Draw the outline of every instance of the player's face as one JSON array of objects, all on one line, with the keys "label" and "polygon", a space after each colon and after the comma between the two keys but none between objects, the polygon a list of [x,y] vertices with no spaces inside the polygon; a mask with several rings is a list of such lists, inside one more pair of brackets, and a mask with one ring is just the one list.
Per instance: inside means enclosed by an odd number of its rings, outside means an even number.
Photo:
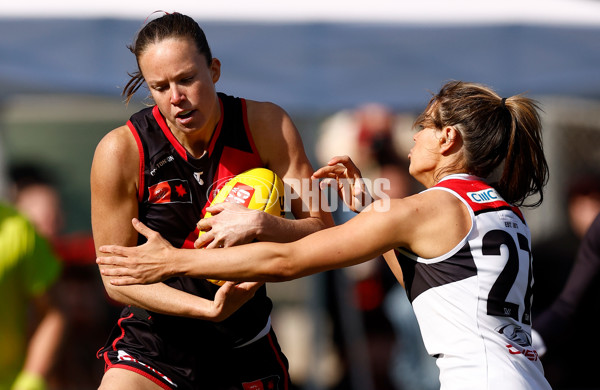
[{"label": "player's face", "polygon": [[440,140],[438,130],[429,127],[425,127],[415,134],[413,138],[415,144],[411,150],[408,157],[410,161],[409,172],[412,176],[427,187],[431,185],[430,180],[440,160],[441,155],[439,151]]},{"label": "player's face", "polygon": [[176,136],[197,134],[208,141],[216,124],[220,118],[220,107],[215,87],[220,75],[220,63],[216,58],[208,65],[204,55],[200,54],[191,40],[183,38],[169,38],[156,43],[152,44],[139,56],[139,66],[153,98],[159,109],[165,118],[170,128]]}]

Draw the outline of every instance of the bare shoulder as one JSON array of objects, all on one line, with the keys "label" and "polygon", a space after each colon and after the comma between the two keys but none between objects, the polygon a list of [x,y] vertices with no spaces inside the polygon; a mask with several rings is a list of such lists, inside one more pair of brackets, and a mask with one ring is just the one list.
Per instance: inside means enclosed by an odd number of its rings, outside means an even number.
[{"label": "bare shoulder", "polygon": [[284,143],[297,143],[299,140],[299,134],[289,114],[281,107],[276,104],[269,102],[262,102],[247,100],[247,107],[248,123],[255,139],[258,143],[275,142],[279,144]]},{"label": "bare shoulder", "polygon": [[104,136],[97,145],[95,154],[102,156],[113,156],[118,157],[130,152],[133,149],[137,149],[135,140],[129,129],[125,124],[111,131]]},{"label": "bare shoulder", "polygon": [[[391,226],[397,231],[400,238],[398,244],[424,258],[431,258],[439,256],[449,251],[463,239],[470,230],[472,221],[467,207],[455,196],[445,191],[437,191],[427,191],[401,199],[388,200],[389,204],[389,215]],[[385,200],[380,203],[374,203],[374,207],[380,205],[385,204]]]},{"label": "bare shoulder", "polygon": [[138,174],[139,156],[137,144],[128,127],[124,125],[113,130],[108,133],[101,139],[96,148],[92,165],[92,179],[97,178],[104,181],[110,178],[125,180],[135,180]]},{"label": "bare shoulder", "polygon": [[121,126],[107,133],[98,144],[95,152],[90,175],[92,228],[95,244],[100,245],[110,243],[130,246],[135,244],[137,237],[137,233],[132,227],[130,222],[132,218],[138,215],[138,205],[137,200],[140,171],[139,154],[137,147],[137,142],[127,126]]},{"label": "bare shoulder", "polygon": [[[296,127],[288,113],[281,107],[276,104],[269,102],[260,102],[251,100],[247,100],[247,111],[248,121],[253,138],[261,157],[266,165],[283,177],[289,176],[291,167],[293,171],[297,169],[295,166],[305,166],[309,164],[300,135]],[[311,172],[308,171],[303,174],[310,176]]]},{"label": "bare shoulder", "polygon": [[262,125],[268,125],[272,121],[278,119],[282,119],[287,116],[290,117],[283,108],[272,102],[250,100],[246,99],[246,103],[248,118],[251,124]]}]

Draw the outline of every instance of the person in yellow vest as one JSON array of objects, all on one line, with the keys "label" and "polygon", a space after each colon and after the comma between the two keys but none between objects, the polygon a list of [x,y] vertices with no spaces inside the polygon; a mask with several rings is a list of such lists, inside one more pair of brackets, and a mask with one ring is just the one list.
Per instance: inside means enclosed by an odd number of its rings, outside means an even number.
[{"label": "person in yellow vest", "polygon": [[[0,201],[0,390],[42,390],[47,388],[46,382],[47,376],[54,363],[54,357],[59,349],[65,323],[65,317],[53,301],[50,288],[60,275],[61,263],[52,251],[48,242],[38,234],[30,221],[10,205]],[[29,335],[28,328],[30,324],[29,309],[33,303],[35,330]]]}]

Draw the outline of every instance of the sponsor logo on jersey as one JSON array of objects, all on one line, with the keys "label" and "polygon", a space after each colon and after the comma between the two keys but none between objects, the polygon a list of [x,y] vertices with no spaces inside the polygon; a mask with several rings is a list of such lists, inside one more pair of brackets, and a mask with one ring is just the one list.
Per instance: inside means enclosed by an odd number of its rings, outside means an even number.
[{"label": "sponsor logo on jersey", "polygon": [[513,324],[508,324],[496,328],[496,331],[508,338],[511,343],[505,345],[508,351],[512,355],[524,355],[529,361],[537,361],[539,358],[537,351],[532,346],[531,337],[524,329],[517,325]]},{"label": "sponsor logo on jersey", "polygon": [[173,180],[163,181],[148,188],[149,194],[148,202],[153,204],[176,203],[190,203],[192,202],[189,184],[186,180],[174,179]]},{"label": "sponsor logo on jersey", "polygon": [[521,355],[521,354],[531,361],[536,361],[540,358],[536,350],[531,348],[521,348],[517,346],[516,347],[510,344],[507,344],[506,347],[511,355]]},{"label": "sponsor logo on jersey", "polygon": [[202,186],[204,184],[204,180],[201,177],[201,176],[204,172],[200,171],[202,172],[194,172],[194,177],[198,183],[198,184]]},{"label": "sponsor logo on jersey", "polygon": [[490,188],[475,192],[467,192],[467,196],[475,203],[489,203],[497,201],[501,201],[502,199],[493,188]]},{"label": "sponsor logo on jersey", "polygon": [[171,155],[168,156],[157,163],[155,165],[151,171],[150,170],[150,175],[153,176],[155,175],[158,169],[170,162],[172,162],[174,161],[174,157]]},{"label": "sponsor logo on jersey", "polygon": [[157,370],[145,363],[144,363],[133,357],[123,350],[118,350],[118,361],[128,361],[136,363],[142,366],[151,371],[170,384],[175,387],[178,387],[171,379]]}]

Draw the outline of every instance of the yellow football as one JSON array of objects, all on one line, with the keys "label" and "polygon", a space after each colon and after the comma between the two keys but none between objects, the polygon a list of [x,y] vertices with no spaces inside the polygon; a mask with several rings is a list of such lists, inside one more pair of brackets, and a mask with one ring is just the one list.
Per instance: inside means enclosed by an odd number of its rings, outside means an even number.
[{"label": "yellow football", "polygon": [[[264,168],[253,168],[237,175],[230,179],[219,191],[211,203],[211,206],[217,204],[225,202],[234,202],[242,205],[249,209],[257,210],[261,210],[272,215],[283,217],[285,216],[284,200],[284,186],[282,180],[271,170]],[[208,279],[212,284],[223,285],[224,281]],[[212,217],[210,213],[206,212],[204,218]],[[199,234],[205,233],[200,230]]]}]

